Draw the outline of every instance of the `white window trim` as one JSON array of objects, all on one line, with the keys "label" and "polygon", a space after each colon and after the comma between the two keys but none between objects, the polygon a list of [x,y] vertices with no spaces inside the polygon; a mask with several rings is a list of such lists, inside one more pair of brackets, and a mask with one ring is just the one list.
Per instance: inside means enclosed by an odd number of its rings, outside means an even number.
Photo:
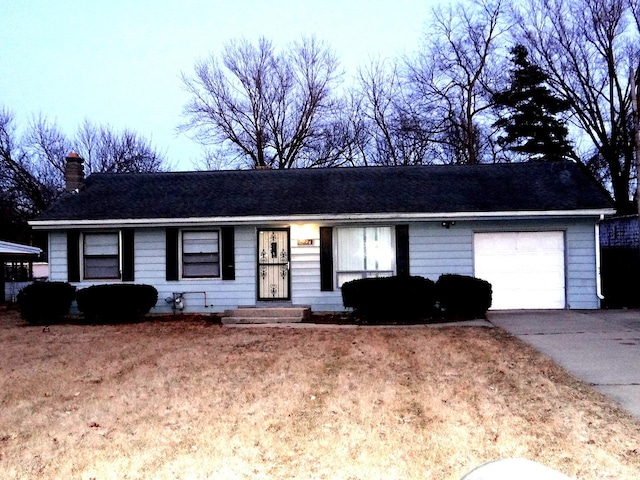
[{"label": "white window trim", "polygon": [[[181,280],[189,281],[206,279],[207,280],[217,280],[222,278],[222,260],[221,229],[216,228],[212,229],[202,228],[204,229],[191,228],[180,230],[178,242],[179,242],[178,248],[179,254],[179,276]],[[217,235],[218,275],[193,276],[186,276],[184,272],[184,234],[187,233],[201,233],[216,232]]]},{"label": "white window trim", "polygon": [[[81,276],[82,280],[86,280],[94,282],[111,282],[115,280],[121,280],[122,278],[123,261],[122,254],[122,234],[121,230],[110,230],[108,231],[89,231],[81,232],[80,239],[80,252]],[[86,258],[85,254],[86,236],[89,235],[104,235],[106,234],[116,234],[118,243],[117,247],[118,267],[118,275],[113,277],[90,277],[86,275]]]}]

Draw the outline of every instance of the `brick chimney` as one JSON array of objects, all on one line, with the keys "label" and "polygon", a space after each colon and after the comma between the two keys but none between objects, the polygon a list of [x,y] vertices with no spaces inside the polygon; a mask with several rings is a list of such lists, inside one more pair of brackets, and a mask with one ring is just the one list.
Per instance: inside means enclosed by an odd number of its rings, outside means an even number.
[{"label": "brick chimney", "polygon": [[66,158],[65,174],[66,192],[72,192],[76,191],[82,186],[84,179],[84,161],[76,152],[70,152]]}]

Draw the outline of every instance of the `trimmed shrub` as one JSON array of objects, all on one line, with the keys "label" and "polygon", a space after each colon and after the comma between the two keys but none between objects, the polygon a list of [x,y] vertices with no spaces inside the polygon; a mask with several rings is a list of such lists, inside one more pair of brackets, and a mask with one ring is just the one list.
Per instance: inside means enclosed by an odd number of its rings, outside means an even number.
[{"label": "trimmed shrub", "polygon": [[59,320],[69,313],[70,307],[75,295],[76,287],[66,282],[35,282],[23,288],[17,295],[17,301],[22,318],[31,323],[51,323]]},{"label": "trimmed shrub", "polygon": [[112,323],[135,320],[147,313],[157,303],[158,293],[154,286],[138,284],[107,284],[103,285],[96,285],[79,290],[76,295],[78,309],[83,315],[86,320],[93,321],[97,320]]},{"label": "trimmed shrub", "polygon": [[345,307],[354,309],[354,315],[370,322],[382,322],[415,320],[430,318],[432,314],[435,300],[435,289],[434,282],[426,278],[415,276],[394,276],[353,280],[342,285],[342,291],[343,303]]},{"label": "trimmed shrub", "polygon": [[492,287],[490,283],[484,280],[469,276],[449,274],[445,274],[440,276],[435,285],[437,306],[443,316],[449,318],[471,319],[476,318],[485,318],[487,310],[490,308],[492,301]]}]

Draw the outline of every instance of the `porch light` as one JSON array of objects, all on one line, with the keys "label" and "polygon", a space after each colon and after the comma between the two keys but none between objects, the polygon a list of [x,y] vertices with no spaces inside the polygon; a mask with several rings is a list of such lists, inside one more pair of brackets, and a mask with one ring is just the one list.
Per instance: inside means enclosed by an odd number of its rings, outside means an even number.
[{"label": "porch light", "polygon": [[297,246],[313,246],[315,238],[319,238],[319,229],[318,225],[312,224],[293,224],[291,227],[291,233],[292,237],[296,242]]}]

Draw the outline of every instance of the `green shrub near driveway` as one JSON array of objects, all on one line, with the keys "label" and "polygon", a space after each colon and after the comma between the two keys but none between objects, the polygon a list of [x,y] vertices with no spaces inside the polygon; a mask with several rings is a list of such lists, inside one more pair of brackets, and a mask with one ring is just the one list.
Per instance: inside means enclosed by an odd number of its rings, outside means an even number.
[{"label": "green shrub near driveway", "polygon": [[138,319],[145,314],[157,303],[158,293],[154,286],[139,284],[106,284],[92,286],[79,290],[76,295],[78,310],[82,313],[85,320],[91,321],[114,322],[129,321]]},{"label": "green shrub near driveway", "polygon": [[484,318],[492,302],[492,287],[490,283],[484,280],[469,276],[450,274],[445,274],[440,276],[435,285],[436,297],[438,304],[438,309],[445,318],[464,319]]},{"label": "green shrub near driveway", "polygon": [[443,319],[462,320],[484,318],[492,302],[492,285],[484,280],[469,276],[449,274],[440,275],[437,282],[417,276],[369,278],[353,280],[342,285],[342,297],[345,308],[354,308],[354,315],[370,323],[382,323],[402,321],[430,320],[439,321]]},{"label": "green shrub near driveway", "polygon": [[59,320],[69,313],[70,307],[75,295],[76,287],[66,282],[35,282],[23,288],[17,295],[17,301],[22,318],[33,324],[40,323],[52,323]]}]

